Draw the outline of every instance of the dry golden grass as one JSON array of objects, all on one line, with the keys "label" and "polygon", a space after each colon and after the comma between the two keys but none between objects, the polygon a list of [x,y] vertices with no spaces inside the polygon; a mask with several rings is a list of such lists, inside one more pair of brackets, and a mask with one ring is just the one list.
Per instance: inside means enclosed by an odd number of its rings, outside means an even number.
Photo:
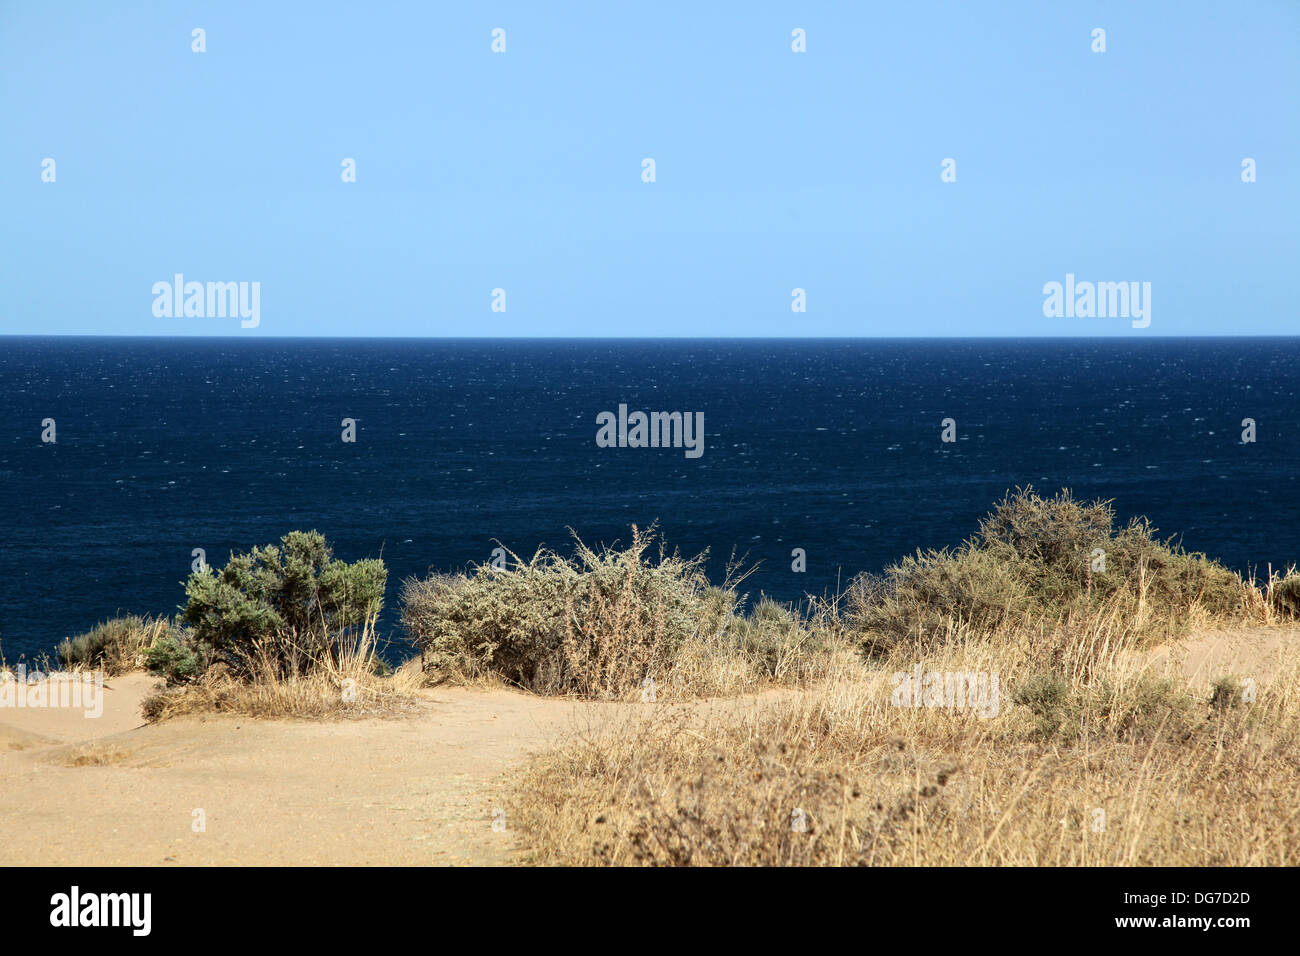
[{"label": "dry golden grass", "polygon": [[316,719],[389,717],[410,713],[419,708],[419,690],[423,682],[418,660],[410,662],[388,675],[380,674],[375,649],[372,619],[355,642],[343,643],[334,655],[314,658],[307,665],[288,673],[269,655],[251,660],[236,674],[221,665],[210,667],[198,681],[163,689],[143,701],[145,719],[155,721],[181,716],[211,713],[236,714],[249,717]]},{"label": "dry golden grass", "polygon": [[318,674],[302,677],[243,680],[211,675],[192,685],[160,692],[145,700],[144,709],[146,719],[156,721],[185,716],[220,713],[262,718],[322,719],[390,717],[407,714],[419,709],[419,679],[404,680],[404,673],[388,677],[359,677],[355,686],[346,689],[341,681]]},{"label": "dry golden grass", "polygon": [[[745,614],[731,573],[721,589],[709,586],[699,557],[646,556],[656,535],[633,528],[629,548],[594,551],[578,540],[574,558],[542,549],[528,562],[405,583],[403,619],[422,653],[390,676],[380,676],[371,612],[358,634],[321,624],[309,642],[284,629],[250,643],[251,653],[201,671],[166,671],[180,684],[145,701],[149,720],[213,712],[308,719],[399,715],[418,708],[420,686],[433,681],[513,686],[547,696],[646,702],[650,709],[615,707],[579,742],[534,758],[515,780],[512,819],[531,863],[578,865],[1288,865],[1300,854],[1300,659],[1294,646],[1263,688],[1220,672],[1188,681],[1148,651],[1193,631],[1294,623],[1300,615],[1300,575],[1271,572],[1263,586],[1156,539],[1144,520],[1115,531],[1108,503],[1042,498],[1025,491],[1009,497],[963,548],[906,559],[885,578],[860,577],[844,596],[811,602],[806,614],[764,599]],[[86,635],[85,649],[123,668],[147,647],[154,664],[162,631],[113,625]],[[706,706],[698,701],[768,691],[754,707]],[[1104,540],[1111,571],[1083,560]],[[918,699],[906,697],[913,674]]]},{"label": "dry golden grass", "polygon": [[56,653],[64,669],[76,671],[99,669],[110,677],[144,668],[146,652],[174,629],[174,625],[165,618],[144,616],[126,616],[102,622],[84,634],[62,641]]},{"label": "dry golden grass", "polygon": [[[1150,671],[1136,650],[1142,622],[1123,621],[1105,612],[1046,632],[1032,629],[976,640],[960,626],[920,658],[906,647],[871,665],[844,665],[824,683],[745,716],[669,705],[653,718],[605,731],[533,760],[516,783],[514,818],[532,863],[576,865],[1289,865],[1300,857],[1300,670],[1296,658],[1248,703],[1230,682],[1189,684],[1180,678]],[[1000,710],[987,720],[971,710],[896,706],[892,699],[896,672],[910,672],[920,662],[926,672],[981,672],[1000,675]]]},{"label": "dry golden grass", "polygon": [[101,767],[122,765],[130,756],[129,752],[121,748],[91,745],[84,745],[71,748],[55,756],[53,760],[60,765],[72,768],[81,767]]},{"label": "dry golden grass", "polygon": [[1275,572],[1271,566],[1267,569],[1267,580],[1262,588],[1257,588],[1253,579],[1249,582],[1249,588],[1255,598],[1252,604],[1253,617],[1270,624],[1290,620],[1300,619],[1300,575],[1293,564],[1284,572]]},{"label": "dry golden grass", "polygon": [[827,680],[836,673],[859,665],[861,654],[844,642],[813,643],[807,635],[793,635],[776,641],[761,650],[737,645],[729,640],[689,641],[680,647],[670,667],[656,683],[656,698],[663,701],[677,701],[716,697],[731,697],[776,688],[805,686]]}]

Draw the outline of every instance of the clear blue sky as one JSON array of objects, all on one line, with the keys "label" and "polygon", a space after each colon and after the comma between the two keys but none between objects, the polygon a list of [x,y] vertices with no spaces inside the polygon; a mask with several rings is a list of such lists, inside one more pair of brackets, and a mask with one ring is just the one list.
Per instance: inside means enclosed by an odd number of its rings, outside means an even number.
[{"label": "clear blue sky", "polygon": [[[0,0],[0,331],[14,333],[305,335],[1166,335],[1300,332],[1300,2],[771,3],[109,3]],[[1138,332],[1124,319],[1044,318],[1042,285],[1070,272],[1082,280],[1152,282],[1152,326]],[[228,318],[154,318],[152,285],[179,272],[194,281],[260,281],[261,326],[247,331]],[[792,288],[807,289],[807,314],[790,312]],[[1256,159],[1258,182],[1241,182],[1242,158]],[[489,310],[494,287],[507,289],[507,312]],[[807,31],[807,54],[790,51],[793,28]],[[206,29],[207,53],[191,52],[192,28]],[[340,181],[343,158],[357,160],[357,183]],[[940,182],[942,159],[956,159],[957,182]],[[657,182],[641,182],[642,158],[655,158]],[[491,52],[491,30],[506,29],[506,53]],[[1106,53],[1091,52],[1093,27],[1106,29]],[[56,183],[40,182],[43,158],[56,160]]]}]

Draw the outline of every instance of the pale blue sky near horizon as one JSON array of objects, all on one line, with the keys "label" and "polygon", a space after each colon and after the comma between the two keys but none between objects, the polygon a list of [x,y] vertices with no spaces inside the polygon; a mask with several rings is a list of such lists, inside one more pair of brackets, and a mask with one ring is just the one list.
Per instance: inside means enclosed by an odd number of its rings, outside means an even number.
[{"label": "pale blue sky near horizon", "polygon": [[[1294,334],[1300,330],[1293,288],[1300,267],[1300,2],[1022,3],[466,4],[48,3],[0,0],[0,208],[6,237],[0,263],[0,333],[245,336],[1018,336]],[[1151,327],[1133,330],[1126,318],[1044,318],[1042,285],[1070,273],[1080,280],[1151,282]],[[243,330],[236,318],[155,318],[152,287],[180,272],[189,280],[260,282],[261,325]],[[806,289],[807,313],[790,311],[792,288]],[[343,158],[356,159],[357,183],[340,181]],[[655,158],[657,182],[641,182],[642,158]],[[206,30],[206,53],[191,52],[192,28]],[[806,30],[807,53],[791,52],[793,28]],[[940,182],[944,158],[956,159],[957,182]],[[1244,157],[1256,160],[1258,182],[1241,182]],[[506,30],[506,53],[491,52],[492,29]],[[1093,28],[1106,29],[1106,53],[1091,51]],[[56,160],[57,182],[40,181],[45,157]],[[489,308],[496,287],[507,290],[507,312]]]}]

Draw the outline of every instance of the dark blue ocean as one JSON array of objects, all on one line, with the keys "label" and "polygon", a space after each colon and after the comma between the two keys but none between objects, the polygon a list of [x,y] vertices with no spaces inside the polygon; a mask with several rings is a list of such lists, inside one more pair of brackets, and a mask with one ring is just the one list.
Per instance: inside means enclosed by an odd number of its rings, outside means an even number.
[{"label": "dark blue ocean", "polygon": [[[571,527],[590,543],[626,540],[631,523],[658,525],[686,553],[710,548],[717,574],[733,550],[762,565],[747,587],[787,600],[834,590],[859,570],[877,571],[913,549],[956,544],[1005,490],[1022,484],[1113,499],[1121,517],[1145,514],[1166,532],[1242,571],[1299,559],[1300,339],[874,340],[353,340],[0,338],[0,640],[8,660],[51,650],[56,641],[117,613],[172,613],[182,601],[193,548],[205,548],[210,564],[297,528],[322,530],[343,559],[381,555],[391,571],[384,632],[400,642],[395,600],[402,578],[487,560],[496,540],[524,555],[543,543],[564,549]],[[681,449],[596,447],[596,415],[622,403],[631,410],[704,412],[704,454],[693,461]],[[807,573],[791,572],[791,550],[806,549]],[[957,442],[940,442],[941,420],[955,419]],[[55,419],[57,443],[41,443],[42,420]],[[356,419],[357,442],[341,442],[343,418]],[[1241,442],[1243,418],[1257,421],[1257,442]]]}]

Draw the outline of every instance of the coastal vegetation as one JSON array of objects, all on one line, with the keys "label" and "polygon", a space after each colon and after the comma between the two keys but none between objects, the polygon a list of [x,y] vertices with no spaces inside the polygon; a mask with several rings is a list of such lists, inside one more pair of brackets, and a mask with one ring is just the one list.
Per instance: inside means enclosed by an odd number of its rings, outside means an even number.
[{"label": "coastal vegetation", "polygon": [[721,586],[712,586],[703,571],[706,554],[684,557],[668,550],[654,529],[633,529],[627,546],[592,549],[575,536],[574,555],[567,557],[543,548],[526,560],[514,555],[503,566],[482,565],[465,574],[439,575],[405,581],[402,594],[404,624],[420,649],[422,669],[430,682],[500,681],[536,693],[604,700],[725,695],[813,678],[826,671],[832,658],[820,616],[808,617],[769,599],[761,599],[749,614],[741,612],[747,596],[738,591],[746,573],[733,565]]},{"label": "coastal vegetation", "polygon": [[[400,619],[419,655],[393,669],[378,651],[375,629],[387,575],[381,560],[340,561],[317,532],[299,532],[191,576],[176,618],[119,617],[63,643],[57,652],[64,666],[151,670],[165,684],[145,706],[150,720],[211,711],[278,717],[384,716],[418,710],[430,685],[503,686],[538,695],[617,703],[600,727],[531,759],[511,784],[512,825],[531,863],[616,865],[1145,864],[1250,865],[1292,863],[1300,851],[1300,659],[1290,644],[1271,673],[1184,672],[1155,662],[1187,635],[1273,628],[1292,634],[1300,611],[1300,576],[1293,569],[1253,582],[1159,534],[1142,518],[1118,525],[1110,502],[1040,495],[1029,488],[1009,492],[959,547],[917,552],[876,575],[861,575],[836,597],[791,606],[743,592],[746,570],[733,563],[717,585],[704,574],[706,556],[672,552],[655,529],[632,528],[628,542],[593,549],[575,535],[572,547],[402,582]],[[700,709],[693,701],[744,696],[753,707]]]}]

